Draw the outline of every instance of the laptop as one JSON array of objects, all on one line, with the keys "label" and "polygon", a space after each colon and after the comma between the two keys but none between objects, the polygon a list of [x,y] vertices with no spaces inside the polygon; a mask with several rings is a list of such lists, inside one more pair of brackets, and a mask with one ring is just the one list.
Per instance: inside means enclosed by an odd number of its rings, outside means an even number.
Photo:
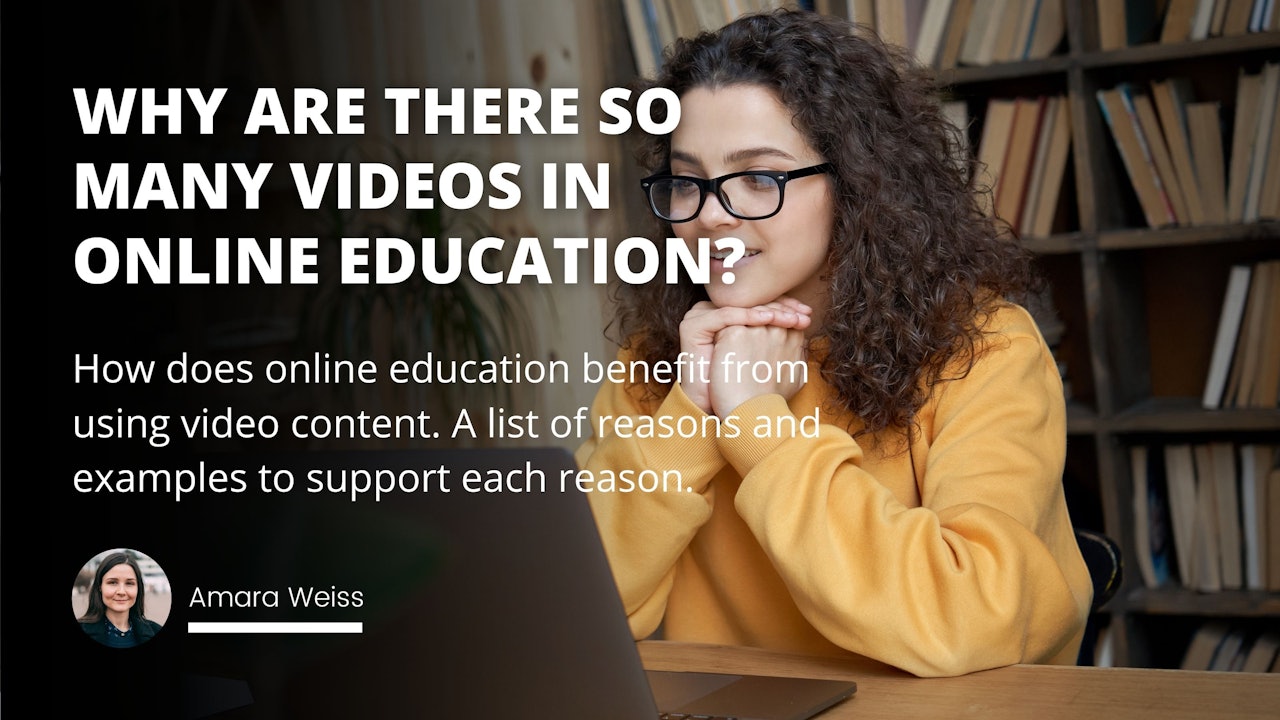
[{"label": "laptop", "polygon": [[[560,491],[561,474],[577,470],[571,453],[558,447],[490,450],[389,450],[308,452],[268,461],[274,469],[295,465],[296,478],[321,469],[330,483],[357,471],[388,471],[403,479],[447,467],[449,493],[436,485],[414,492],[389,492],[378,498],[335,495],[328,511],[303,495],[258,513],[252,526],[289,523],[293,534],[277,533],[300,556],[281,563],[285,550],[259,547],[264,555],[274,555],[277,575],[282,566],[324,567],[336,579],[364,571],[363,607],[344,616],[362,618],[364,633],[339,640],[313,639],[306,661],[274,673],[273,716],[322,717],[442,717],[652,720],[663,717],[723,717],[760,720],[805,720],[856,693],[855,682],[725,674],[646,671],[642,666],[586,497],[569,483],[567,492]],[[354,561],[326,548],[323,558],[306,557],[317,544],[331,544],[349,551]],[[491,481],[490,492],[467,492],[463,481],[469,472],[477,487]],[[318,527],[309,530],[298,517],[311,518]],[[322,540],[297,539],[313,533],[328,537]],[[269,514],[277,511],[286,515],[277,522]],[[293,645],[275,654],[293,654]]]}]

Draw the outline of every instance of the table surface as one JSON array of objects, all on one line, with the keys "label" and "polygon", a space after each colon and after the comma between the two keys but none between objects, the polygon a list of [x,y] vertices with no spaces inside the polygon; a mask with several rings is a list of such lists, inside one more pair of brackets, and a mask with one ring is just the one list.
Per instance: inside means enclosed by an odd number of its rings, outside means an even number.
[{"label": "table surface", "polygon": [[856,695],[819,716],[823,720],[850,720],[960,718],[1052,720],[1056,718],[1097,718],[1178,720],[1280,718],[1280,674],[1209,672],[1172,670],[1031,665],[1019,665],[950,678],[919,678],[865,658],[816,658],[757,649],[644,640],[638,645],[644,666],[649,669],[803,676],[857,681]]}]

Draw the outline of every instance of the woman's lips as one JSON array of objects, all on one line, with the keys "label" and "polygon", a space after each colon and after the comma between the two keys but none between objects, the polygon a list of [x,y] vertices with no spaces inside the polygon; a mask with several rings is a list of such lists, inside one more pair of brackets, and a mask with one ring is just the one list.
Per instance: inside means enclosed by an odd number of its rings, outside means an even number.
[{"label": "woman's lips", "polygon": [[749,249],[729,267],[725,267],[725,260],[730,256],[730,252],[717,251],[713,251],[710,256],[710,270],[714,273],[722,273],[727,270],[732,271],[737,270],[751,263],[762,252],[758,250]]}]

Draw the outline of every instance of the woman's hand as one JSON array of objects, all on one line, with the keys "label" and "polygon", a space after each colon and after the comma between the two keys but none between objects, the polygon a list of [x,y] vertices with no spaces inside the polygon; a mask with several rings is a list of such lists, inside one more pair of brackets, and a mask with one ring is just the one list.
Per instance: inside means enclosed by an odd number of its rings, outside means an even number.
[{"label": "woman's hand", "polygon": [[723,372],[715,366],[715,349],[718,335],[727,328],[734,327],[748,328],[770,326],[801,331],[809,326],[811,310],[808,306],[789,298],[781,298],[777,301],[752,308],[718,307],[708,301],[698,302],[686,313],[679,329],[680,342],[681,388],[692,401],[706,413],[713,412],[711,389],[714,379],[723,377]]},{"label": "woman's hand", "polygon": [[806,339],[803,330],[772,325],[751,327],[736,325],[721,330],[716,338],[712,360],[713,375],[710,390],[712,411],[722,418],[730,414],[741,404],[760,395],[777,394],[789,401],[804,384],[807,370],[803,365],[805,358]]},{"label": "woman's hand", "polygon": [[717,334],[723,329],[732,325],[759,325],[772,323],[775,311],[761,307],[755,308],[718,307],[707,300],[694,305],[686,314],[680,325],[680,351],[681,389],[704,412],[711,413],[710,388],[711,379],[715,374],[711,364]]}]

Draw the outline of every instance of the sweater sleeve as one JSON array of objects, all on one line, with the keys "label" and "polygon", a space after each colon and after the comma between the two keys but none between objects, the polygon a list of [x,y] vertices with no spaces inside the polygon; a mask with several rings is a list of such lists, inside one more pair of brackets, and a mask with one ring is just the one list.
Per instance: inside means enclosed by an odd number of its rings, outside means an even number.
[{"label": "sweater sleeve", "polygon": [[[1092,589],[1068,520],[1061,482],[1065,451],[1065,410],[1060,378],[1044,344],[1032,328],[999,336],[964,378],[942,383],[924,441],[913,444],[920,506],[906,505],[864,468],[864,449],[842,428],[823,424],[816,437],[721,439],[720,446],[727,460],[744,476],[735,506],[779,571],[800,611],[819,632],[839,646],[924,676],[948,676],[1016,663],[1044,661],[1059,655],[1077,638],[1087,616]],[[745,415],[782,416],[792,412],[780,396],[755,397],[737,411]]]},{"label": "sweater sleeve", "polygon": [[[653,412],[647,414],[623,384],[608,383],[599,390],[591,411],[593,434],[575,453],[579,468],[597,479],[626,472],[653,471],[660,477],[670,470],[680,473],[680,486],[656,491],[606,492],[598,489],[587,494],[635,639],[648,637],[660,625],[672,585],[676,562],[700,528],[711,516],[713,497],[710,479],[726,465],[713,435],[671,439],[663,429],[700,428],[707,417],[676,384]],[[633,429],[622,431],[616,419],[621,416],[634,423]],[[641,430],[642,425],[653,428],[652,432]]]}]

